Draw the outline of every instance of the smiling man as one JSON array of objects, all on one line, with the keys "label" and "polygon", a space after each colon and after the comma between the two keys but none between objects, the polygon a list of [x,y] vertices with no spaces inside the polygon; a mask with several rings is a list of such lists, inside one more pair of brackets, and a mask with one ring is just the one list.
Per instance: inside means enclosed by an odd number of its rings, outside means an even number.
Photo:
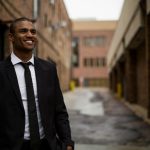
[{"label": "smiling man", "polygon": [[[37,40],[36,29],[34,27],[32,22],[28,20],[26,20],[22,21],[24,20],[17,22],[11,25],[10,28],[10,32],[9,37],[11,42],[12,40],[13,46],[13,53],[20,58],[21,56],[21,59],[25,62],[29,60],[32,56],[32,52],[36,45]],[[25,18],[22,18],[19,20],[23,19]]]},{"label": "smiling man", "polygon": [[11,41],[13,46],[13,50],[11,54],[7,59],[0,63],[0,150],[67,150],[73,150],[74,143],[71,139],[71,134],[67,111],[60,88],[57,73],[56,68],[54,64],[38,58],[33,55],[33,51],[36,46],[37,40],[36,30],[33,23],[30,19],[26,18],[19,18],[13,21],[10,27],[9,40]]}]

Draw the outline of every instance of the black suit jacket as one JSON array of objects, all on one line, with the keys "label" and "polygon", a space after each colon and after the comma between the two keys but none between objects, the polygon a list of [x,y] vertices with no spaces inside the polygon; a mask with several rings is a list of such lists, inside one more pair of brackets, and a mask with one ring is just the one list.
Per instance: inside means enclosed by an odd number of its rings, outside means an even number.
[{"label": "black suit jacket", "polygon": [[[73,146],[73,142],[71,139],[70,127],[69,125],[68,114],[64,102],[61,90],[60,89],[56,68],[54,64],[40,59],[35,57],[35,70],[37,82],[37,86],[39,106],[42,122],[44,129],[45,135],[49,143],[51,150],[56,150],[57,142],[57,135],[63,144],[64,145],[69,145]],[[0,150],[19,150],[21,145],[23,141],[25,125],[25,114],[23,105],[20,92],[16,75],[14,68],[11,62],[9,57],[4,61],[0,63]]]}]

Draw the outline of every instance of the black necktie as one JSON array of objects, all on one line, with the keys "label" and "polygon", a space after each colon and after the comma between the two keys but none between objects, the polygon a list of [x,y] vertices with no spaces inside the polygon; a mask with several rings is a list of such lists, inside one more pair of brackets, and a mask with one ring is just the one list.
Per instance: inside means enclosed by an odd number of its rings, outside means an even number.
[{"label": "black necktie", "polygon": [[31,62],[25,63],[21,63],[23,62],[19,63],[24,67],[25,72],[24,72],[26,87],[27,97],[28,109],[29,121],[29,125],[30,135],[31,145],[32,149],[33,149],[37,150],[39,146],[40,140],[39,130],[38,121],[36,107],[35,98],[34,94],[33,85],[32,81],[31,74],[29,67],[30,64],[31,66]]}]

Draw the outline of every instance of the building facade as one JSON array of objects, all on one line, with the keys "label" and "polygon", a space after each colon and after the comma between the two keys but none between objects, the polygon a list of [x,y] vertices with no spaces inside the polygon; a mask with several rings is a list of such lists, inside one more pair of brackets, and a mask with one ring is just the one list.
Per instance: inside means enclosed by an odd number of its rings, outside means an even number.
[{"label": "building facade", "polygon": [[72,51],[72,80],[76,82],[74,83],[78,86],[82,86],[86,87],[91,86],[107,86],[108,84],[108,76],[106,64],[106,57],[107,51],[111,42],[112,37],[116,26],[117,21],[99,21],[87,20],[85,21],[73,21],[73,25],[72,26],[73,30]]},{"label": "building facade", "polygon": [[118,94],[118,96],[122,97],[128,102],[136,105],[144,109],[147,117],[150,117],[150,0],[135,0],[133,1],[129,0],[125,0],[123,8],[117,28],[109,50],[107,57],[107,63],[109,68],[110,88],[113,92]]},{"label": "building facade", "polygon": [[7,37],[8,35],[8,28],[13,19],[24,16],[25,17],[32,18],[35,23],[36,29],[37,27],[38,43],[37,47],[35,50],[35,55],[44,59],[53,61],[57,66],[58,73],[62,90],[68,90],[69,86],[70,78],[70,70],[71,64],[70,66],[71,50],[72,28],[71,20],[70,19],[66,10],[63,0],[32,0],[28,1],[22,0],[13,0],[15,1],[7,0],[1,0],[0,3],[0,60],[2,60],[9,55],[12,49],[11,42],[10,44]]}]

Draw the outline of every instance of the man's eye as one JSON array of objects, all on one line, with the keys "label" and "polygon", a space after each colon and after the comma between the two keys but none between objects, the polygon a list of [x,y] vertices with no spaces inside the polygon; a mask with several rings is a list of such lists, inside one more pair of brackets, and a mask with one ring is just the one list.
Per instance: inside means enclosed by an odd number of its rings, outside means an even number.
[{"label": "man's eye", "polygon": [[19,32],[21,33],[25,33],[30,32],[32,34],[36,34],[36,30],[34,29],[28,30],[30,29],[20,29]]},{"label": "man's eye", "polygon": [[21,34],[22,33],[24,33],[28,32],[28,29],[20,29]]},{"label": "man's eye", "polygon": [[33,34],[36,34],[36,30],[34,29],[33,29],[29,31]]}]

